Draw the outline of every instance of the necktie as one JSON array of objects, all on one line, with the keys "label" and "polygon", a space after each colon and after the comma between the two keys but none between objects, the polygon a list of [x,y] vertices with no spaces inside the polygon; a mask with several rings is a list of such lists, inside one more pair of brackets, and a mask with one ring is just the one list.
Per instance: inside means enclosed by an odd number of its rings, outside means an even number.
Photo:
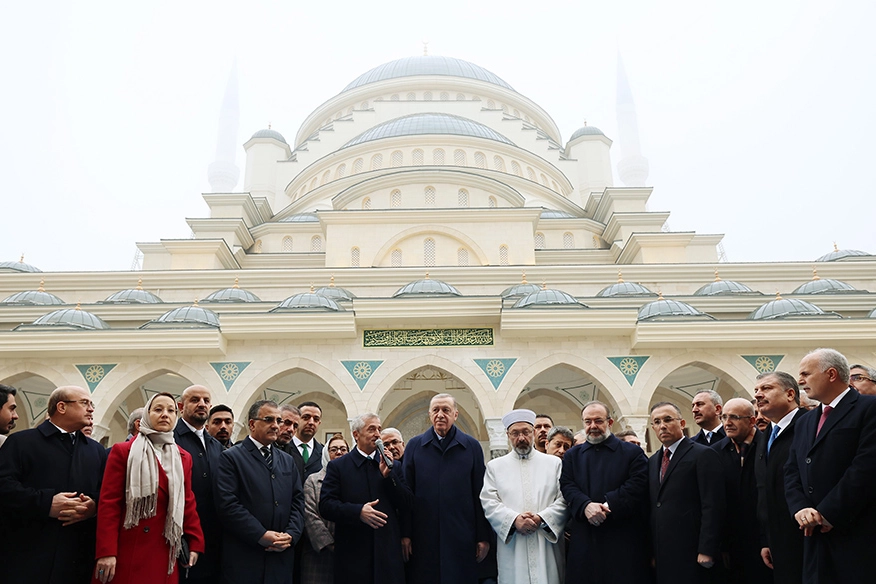
[{"label": "necktie", "polygon": [[664,479],[670,460],[670,452],[668,448],[664,448],[664,453],[661,464],[660,473],[660,482],[662,483]]},{"label": "necktie", "polygon": [[273,470],[273,458],[271,450],[267,446],[264,446],[260,449],[263,455],[266,463],[269,469]]},{"label": "necktie", "polygon": [[828,405],[824,405],[822,413],[817,427],[816,436],[819,434],[826,420],[833,408]]},{"label": "necktie", "polygon": [[60,434],[62,442],[65,448],[68,452],[72,453],[75,440],[74,439],[74,435],[71,433],[66,433],[62,432]]},{"label": "necktie", "polygon": [[710,431],[706,433],[706,437],[707,443],[711,444],[712,435],[713,437],[713,432]]},{"label": "necktie", "polygon": [[301,444],[302,452],[302,459],[306,465],[309,459],[309,453],[308,446],[305,442]]},{"label": "necktie", "polygon": [[777,424],[774,424],[771,434],[768,440],[767,447],[767,453],[769,454],[772,445],[775,440],[779,434],[780,428]]}]

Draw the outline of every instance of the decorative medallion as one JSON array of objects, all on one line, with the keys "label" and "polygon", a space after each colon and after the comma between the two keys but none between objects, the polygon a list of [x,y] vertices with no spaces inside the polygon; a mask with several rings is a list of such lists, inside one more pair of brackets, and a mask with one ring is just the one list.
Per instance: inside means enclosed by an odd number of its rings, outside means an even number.
[{"label": "decorative medallion", "polygon": [[76,367],[82,375],[86,382],[91,393],[93,393],[98,385],[104,378],[117,364],[87,364],[85,365],[76,365]]},{"label": "decorative medallion", "polygon": [[632,386],[641,367],[649,358],[649,356],[624,356],[620,357],[608,357],[609,361],[614,364],[625,377],[630,385]]},{"label": "decorative medallion", "polygon": [[211,362],[210,364],[219,376],[225,386],[226,391],[230,391],[230,388],[242,372],[251,362]]},{"label": "decorative medallion", "polygon": [[493,346],[493,328],[471,328],[469,329],[423,329],[401,330],[364,330],[363,343],[364,347],[418,347],[441,346]]},{"label": "decorative medallion", "polygon": [[516,362],[517,358],[509,358],[507,359],[474,359],[475,363],[483,370],[492,384],[496,391],[512,365]]},{"label": "decorative medallion", "polygon": [[741,355],[745,360],[760,373],[769,373],[775,371],[778,365],[785,355]]},{"label": "decorative medallion", "polygon": [[353,378],[362,392],[366,384],[374,372],[384,361],[380,360],[342,360],[341,362],[344,367]]}]

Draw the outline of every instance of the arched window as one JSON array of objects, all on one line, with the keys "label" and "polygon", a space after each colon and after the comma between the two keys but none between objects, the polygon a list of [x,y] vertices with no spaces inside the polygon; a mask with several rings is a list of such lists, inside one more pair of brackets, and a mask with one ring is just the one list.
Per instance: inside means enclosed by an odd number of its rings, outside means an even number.
[{"label": "arched window", "polygon": [[469,196],[468,192],[464,189],[459,189],[458,194],[458,207],[469,207]]},{"label": "arched window", "polygon": [[372,201],[370,197],[365,197],[362,202],[362,209],[371,209],[372,207]]},{"label": "arched window", "polygon": [[491,208],[496,208],[497,206],[497,201],[495,197],[491,196],[488,199],[488,207]]},{"label": "arched window", "polygon": [[535,172],[534,171],[531,167],[527,167],[527,175],[530,181],[536,182],[537,181]]},{"label": "arched window", "polygon": [[594,235],[592,238],[594,248],[601,248],[600,240],[598,236]]},{"label": "arched window", "polygon": [[354,246],[351,250],[351,267],[360,267],[360,248]]},{"label": "arched window", "polygon": [[445,154],[444,150],[440,148],[433,150],[433,165],[445,165]]},{"label": "arched window", "polygon": [[478,95],[473,95],[471,99],[471,100],[477,102],[482,100],[477,96]]},{"label": "arched window", "polygon": [[345,176],[346,172],[346,164],[342,164],[340,165],[339,165],[336,171],[335,178],[337,179],[342,178]]},{"label": "arched window", "polygon": [[441,92],[440,95],[440,100],[444,101],[449,100],[449,93],[447,92]]},{"label": "arched window", "polygon": [[391,252],[391,267],[402,267],[402,253],[400,249],[396,249]]},{"label": "arched window", "polygon": [[362,172],[364,166],[364,162],[362,158],[358,158],[354,161],[353,166],[353,173],[356,174]]},{"label": "arched window", "polygon": [[426,101],[431,101],[432,99],[432,93],[428,91],[423,93],[423,100]]},{"label": "arched window", "polygon": [[461,93],[458,93],[456,96],[456,100],[459,101],[464,101],[465,99],[465,95]]},{"label": "arched window", "polygon": [[434,238],[426,238],[424,241],[424,266],[435,266],[436,256],[436,246]]},{"label": "arched window", "polygon": [[460,149],[454,150],[454,164],[458,166],[466,166],[466,152]]},{"label": "arched window", "polygon": [[545,174],[541,173],[540,176],[540,181],[542,185],[547,186],[548,186],[548,180]]},{"label": "arched window", "polygon": [[511,165],[512,171],[513,174],[517,176],[522,176],[521,172],[521,168],[518,162],[516,161],[512,161]]},{"label": "arched window", "polygon": [[468,250],[464,249],[465,248],[460,248],[457,253],[457,266],[469,266],[469,257]]},{"label": "arched window", "polygon": [[513,111],[513,113],[514,117],[518,118],[520,117],[520,113],[518,109],[515,108]]},{"label": "arched window", "polygon": [[559,193],[560,191],[560,189],[555,181],[551,180],[552,187],[554,191]]},{"label": "arched window", "polygon": [[403,153],[399,149],[391,153],[391,167],[398,167],[402,166],[403,162]]},{"label": "arched window", "polygon": [[262,240],[258,240],[257,239],[254,245],[254,252],[258,254],[262,253],[262,247],[263,249]]},{"label": "arched window", "polygon": [[391,192],[391,208],[397,208],[401,207],[402,199],[402,195],[400,190],[396,189]]},{"label": "arched window", "polygon": [[505,172],[505,164],[503,158],[497,155],[495,155],[493,159],[493,163],[494,169],[498,171]]},{"label": "arched window", "polygon": [[314,235],[311,239],[311,252],[322,252],[322,239],[320,235]]},{"label": "arched window", "polygon": [[486,108],[490,110],[496,109],[496,105],[494,101],[495,100],[489,99],[487,102]]},{"label": "arched window", "polygon": [[378,153],[372,157],[371,162],[371,170],[377,170],[382,168],[383,160],[382,154]]},{"label": "arched window", "polygon": [[503,244],[499,248],[499,257],[500,265],[504,266],[509,265],[509,259],[508,246]]},{"label": "arched window", "polygon": [[574,249],[574,235],[570,232],[566,232],[563,236],[563,245],[564,249]]},{"label": "arched window", "polygon": [[337,111],[334,118],[336,120],[340,119],[343,115],[343,112],[341,111]]},{"label": "arched window", "polygon": [[434,207],[436,202],[436,192],[435,188],[431,186],[427,186],[424,193],[425,197],[425,205],[428,207]]},{"label": "arched window", "polygon": [[507,105],[503,104],[501,106],[502,111],[507,114],[508,113],[508,109]]},{"label": "arched window", "polygon": [[408,101],[412,101],[416,100],[416,94],[413,92],[409,92],[408,94],[407,92],[406,99]]},{"label": "arched window", "polygon": [[326,184],[329,181],[330,177],[330,171],[327,170],[322,176],[320,183],[322,185]]},{"label": "arched window", "polygon": [[317,185],[317,177],[314,177],[311,182],[309,191],[310,190],[313,190]]},{"label": "arched window", "polygon": [[363,101],[360,106],[361,110],[365,110],[369,109],[369,105],[368,101]]},{"label": "arched window", "polygon": [[537,231],[534,242],[535,249],[544,249],[546,244],[545,241],[545,237],[543,233]]},{"label": "arched window", "polygon": [[419,166],[424,164],[424,154],[423,150],[418,148],[418,149],[413,150],[412,155],[412,161],[414,166]]},{"label": "arched window", "polygon": [[474,157],[474,163],[476,168],[486,169],[486,159],[485,155],[481,152],[475,152]]},{"label": "arched window", "polygon": [[390,101],[399,101],[399,96],[398,94],[394,94],[390,96]]},{"label": "arched window", "polygon": [[293,251],[293,238],[289,236],[285,236],[282,241],[282,252],[288,253]]},{"label": "arched window", "polygon": [[353,111],[353,107],[349,107],[347,111],[347,115],[350,115]]}]

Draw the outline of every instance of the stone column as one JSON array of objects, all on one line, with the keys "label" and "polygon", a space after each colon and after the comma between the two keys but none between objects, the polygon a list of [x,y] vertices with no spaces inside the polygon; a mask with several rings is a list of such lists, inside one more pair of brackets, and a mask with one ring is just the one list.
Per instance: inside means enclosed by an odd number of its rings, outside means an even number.
[{"label": "stone column", "polygon": [[92,439],[99,442],[105,437],[110,435],[110,429],[106,426],[95,424],[93,430]]},{"label": "stone column", "polygon": [[490,459],[497,458],[509,452],[507,436],[501,418],[487,418],[485,421],[490,443]]},{"label": "stone column", "polygon": [[236,420],[232,429],[230,439],[234,443],[238,443],[238,437],[243,433],[248,434],[248,426],[243,424],[240,420]]},{"label": "stone column", "polygon": [[618,422],[619,425],[627,427],[635,431],[643,446],[646,446],[646,438],[650,423],[650,417],[646,415],[624,415]]}]

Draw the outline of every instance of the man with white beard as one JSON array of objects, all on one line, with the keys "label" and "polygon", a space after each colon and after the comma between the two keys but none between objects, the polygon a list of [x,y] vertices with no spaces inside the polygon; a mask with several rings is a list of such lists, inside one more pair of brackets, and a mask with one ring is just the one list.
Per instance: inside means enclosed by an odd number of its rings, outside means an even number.
[{"label": "man with white beard", "polygon": [[498,584],[514,584],[535,583],[558,584],[563,581],[564,563],[562,541],[567,515],[566,504],[559,489],[559,478],[562,466],[561,458],[537,452],[533,446],[535,438],[534,428],[536,416],[531,410],[517,409],[502,417],[512,448],[511,452],[488,463],[480,498],[487,519],[497,534],[497,557],[499,569]]}]

